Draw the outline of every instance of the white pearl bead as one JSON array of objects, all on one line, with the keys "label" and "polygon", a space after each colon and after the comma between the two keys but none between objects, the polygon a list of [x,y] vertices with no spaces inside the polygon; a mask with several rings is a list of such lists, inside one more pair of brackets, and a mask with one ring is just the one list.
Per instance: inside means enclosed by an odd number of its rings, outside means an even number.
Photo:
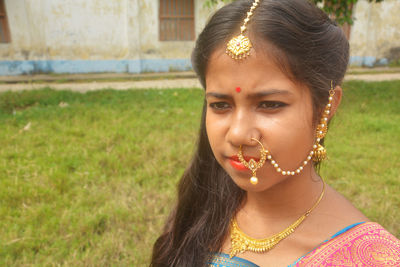
[{"label": "white pearl bead", "polygon": [[277,172],[281,172],[281,168],[277,168],[276,170]]},{"label": "white pearl bead", "polygon": [[270,155],[268,155],[267,158],[270,159],[273,157]]},{"label": "white pearl bead", "polygon": [[319,138],[317,138],[317,142],[320,142],[321,139]]},{"label": "white pearl bead", "polygon": [[300,173],[300,169],[298,169],[297,168],[296,173]]},{"label": "white pearl bead", "polygon": [[305,164],[303,165],[307,165],[308,162],[306,161],[302,162]]},{"label": "white pearl bead", "polygon": [[331,104],[326,105],[329,107],[331,107]]},{"label": "white pearl bead", "polygon": [[311,160],[311,156],[309,156],[308,155],[307,160]]},{"label": "white pearl bead", "polygon": [[314,151],[312,151],[311,150],[310,155],[313,155],[314,153]]},{"label": "white pearl bead", "polygon": [[253,177],[250,178],[250,183],[254,185],[256,185],[258,182],[258,178],[253,176]]},{"label": "white pearl bead", "polygon": [[291,175],[295,175],[295,172],[293,171],[292,170]]},{"label": "white pearl bead", "polygon": [[275,168],[278,168],[279,165],[276,163],[274,165]]},{"label": "white pearl bead", "polygon": [[274,159],[273,161],[272,159],[271,164],[275,164],[276,163]]},{"label": "white pearl bead", "polygon": [[334,99],[331,97],[329,97],[329,101],[332,101]]},{"label": "white pearl bead", "polygon": [[317,148],[317,145],[314,144],[313,147],[314,149]]},{"label": "white pearl bead", "polygon": [[282,175],[286,175],[286,171],[282,171]]},{"label": "white pearl bead", "polygon": [[301,165],[299,168],[300,171],[304,169],[303,168]]}]

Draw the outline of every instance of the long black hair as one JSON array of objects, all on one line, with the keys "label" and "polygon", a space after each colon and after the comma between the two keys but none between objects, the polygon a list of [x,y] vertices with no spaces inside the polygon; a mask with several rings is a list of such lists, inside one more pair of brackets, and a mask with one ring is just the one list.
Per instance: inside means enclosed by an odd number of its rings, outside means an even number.
[{"label": "long black hair", "polygon": [[[214,252],[220,251],[223,242],[229,231],[230,220],[242,202],[245,192],[236,185],[216,160],[212,152],[205,127],[206,105],[204,104],[197,147],[193,159],[180,180],[178,187],[178,201],[167,221],[163,232],[154,245],[151,266],[205,266]],[[297,82],[308,86],[312,96],[315,121],[327,103],[331,80],[337,85],[341,84],[347,68],[349,53],[349,44],[342,30],[322,11],[306,0],[261,0],[248,25],[248,32],[256,50],[265,47],[256,45],[266,42],[276,48],[273,53],[275,61],[287,75]],[[223,49],[228,40],[238,33],[245,17],[253,2],[252,0],[238,0],[219,9],[211,18],[198,38],[192,56],[192,64],[204,89],[206,70],[211,54],[218,49]]]}]

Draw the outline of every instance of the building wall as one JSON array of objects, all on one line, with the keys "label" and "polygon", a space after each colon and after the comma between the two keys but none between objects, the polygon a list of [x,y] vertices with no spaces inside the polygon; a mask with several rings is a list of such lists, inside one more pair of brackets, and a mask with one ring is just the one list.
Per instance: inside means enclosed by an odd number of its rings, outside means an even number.
[{"label": "building wall", "polygon": [[94,59],[123,58],[128,54],[127,21],[127,0],[105,1],[100,5],[93,0],[89,1],[71,0],[67,1],[57,0],[7,0],[6,4],[12,41],[9,45],[2,43],[1,52],[1,58],[7,57],[17,60],[73,59]]},{"label": "building wall", "polygon": [[355,22],[351,29],[350,44],[351,64],[360,66],[362,65],[371,67],[375,65],[385,65],[395,60],[400,60],[400,0],[386,0],[380,3],[374,3],[370,4],[367,0],[359,0],[354,10]]},{"label": "building wall", "polygon": [[[118,72],[127,72],[136,73],[153,71],[187,70],[191,68],[190,55],[194,45],[194,41],[159,41],[158,33],[159,21],[158,16],[159,0],[68,0],[5,0],[12,41],[8,44],[0,44],[0,75],[14,75],[46,72],[61,73]],[[201,31],[210,12],[201,1],[195,1],[195,28],[196,36]]]},{"label": "building wall", "polygon": [[[190,55],[194,45],[194,41],[159,41],[158,33],[159,23],[158,14],[159,0],[68,0],[5,0],[12,42],[7,44],[0,44],[0,75],[15,75],[47,72],[54,73],[124,72],[137,73],[158,71],[187,70],[191,68]],[[351,32],[351,64],[371,66],[377,64],[386,64],[400,53],[400,15],[400,0],[387,0],[379,4],[368,4],[367,0],[360,0],[355,7],[356,20]],[[195,32],[197,37],[213,11],[204,6],[204,0],[195,0]]]}]

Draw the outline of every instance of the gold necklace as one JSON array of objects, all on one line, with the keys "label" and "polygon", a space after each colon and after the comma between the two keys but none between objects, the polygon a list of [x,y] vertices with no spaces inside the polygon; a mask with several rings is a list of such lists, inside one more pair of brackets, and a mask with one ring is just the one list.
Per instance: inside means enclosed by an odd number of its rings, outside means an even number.
[{"label": "gold necklace", "polygon": [[322,179],[323,185],[323,189],[318,199],[312,207],[304,214],[292,224],[282,231],[270,237],[262,239],[258,239],[252,238],[244,233],[242,231],[239,227],[235,218],[231,222],[231,244],[230,259],[238,254],[248,251],[260,253],[266,252],[270,250],[282,240],[294,232],[297,227],[303,222],[316,207],[322,199],[325,191],[325,184]]}]

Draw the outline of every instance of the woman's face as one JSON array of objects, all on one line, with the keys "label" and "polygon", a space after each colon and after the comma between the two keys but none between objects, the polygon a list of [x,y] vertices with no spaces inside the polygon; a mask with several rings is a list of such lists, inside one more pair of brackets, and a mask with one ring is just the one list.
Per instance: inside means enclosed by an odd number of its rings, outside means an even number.
[{"label": "woman's face", "polygon": [[[294,83],[280,70],[271,57],[266,54],[252,50],[250,56],[243,60],[233,60],[221,50],[214,51],[209,62],[206,74],[206,99],[207,103],[206,124],[207,133],[211,147],[216,159],[238,186],[247,191],[263,191],[292,176],[285,176],[277,172],[268,159],[262,168],[257,171],[258,185],[253,185],[248,181],[253,174],[241,164],[237,158],[240,144],[242,146],[243,154],[248,161],[252,157],[257,160],[260,158],[259,145],[250,138],[255,138],[261,141],[265,149],[269,150],[272,156],[283,170],[296,170],[306,158],[312,149],[314,142],[313,112],[311,96],[308,88]],[[308,174],[312,166],[308,164],[300,175]]]}]

